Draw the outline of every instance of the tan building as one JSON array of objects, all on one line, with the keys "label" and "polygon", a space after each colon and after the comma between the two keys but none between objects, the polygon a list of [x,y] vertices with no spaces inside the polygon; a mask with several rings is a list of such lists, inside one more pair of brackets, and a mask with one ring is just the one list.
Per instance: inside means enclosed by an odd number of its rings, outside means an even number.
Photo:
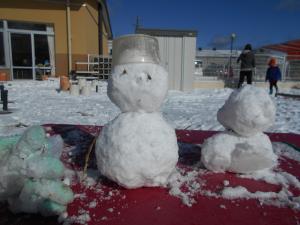
[{"label": "tan building", "polygon": [[105,0],[4,0],[0,0],[0,72],[6,72],[10,79],[35,79],[42,74],[48,74],[55,76],[68,75],[70,71],[75,69],[75,63],[78,61],[86,61],[88,54],[104,55],[108,55],[108,40],[112,39],[112,33],[107,6]]}]

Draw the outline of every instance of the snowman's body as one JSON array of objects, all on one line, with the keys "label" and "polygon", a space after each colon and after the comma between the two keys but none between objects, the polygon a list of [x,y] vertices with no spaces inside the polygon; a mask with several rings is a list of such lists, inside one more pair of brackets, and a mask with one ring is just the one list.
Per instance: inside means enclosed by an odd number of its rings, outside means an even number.
[{"label": "snowman's body", "polygon": [[[101,173],[110,179],[127,188],[135,188],[145,186],[165,186],[169,176],[175,168],[178,158],[178,148],[175,130],[168,125],[163,119],[162,115],[158,111],[166,95],[168,87],[168,73],[162,66],[156,63],[156,59],[144,62],[145,50],[141,55],[141,62],[134,62],[140,58],[136,54],[136,49],[124,49],[124,40],[120,39],[121,46],[115,44],[116,50],[123,49],[124,57],[116,57],[121,63],[114,66],[113,73],[108,85],[108,97],[121,109],[122,113],[104,127],[97,141],[96,148],[97,166]],[[128,57],[129,52],[133,52],[135,57],[129,58],[130,63],[123,63],[125,57]],[[153,41],[153,37],[146,36],[149,40],[151,45],[158,45],[157,41]],[[144,40],[144,36],[137,36],[139,46]],[[127,47],[128,41],[125,36],[125,43]],[[142,46],[147,46],[148,40]],[[151,50],[158,50],[155,46]]]}]

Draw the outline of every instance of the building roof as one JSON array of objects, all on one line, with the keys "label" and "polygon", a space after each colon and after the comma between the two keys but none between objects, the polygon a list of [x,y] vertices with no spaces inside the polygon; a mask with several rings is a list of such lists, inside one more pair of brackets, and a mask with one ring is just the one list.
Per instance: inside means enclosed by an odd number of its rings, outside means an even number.
[{"label": "building roof", "polygon": [[296,57],[300,59],[300,39],[296,39],[298,40],[293,40],[282,43],[269,45],[265,46],[263,46],[263,48],[270,49],[278,51],[283,52],[290,56],[293,56],[294,59]]},{"label": "building roof", "polygon": [[167,29],[156,29],[142,28],[138,27],[135,31],[136,34],[147,34],[153,36],[159,36],[176,37],[197,37],[197,31],[195,30],[185,30]]}]

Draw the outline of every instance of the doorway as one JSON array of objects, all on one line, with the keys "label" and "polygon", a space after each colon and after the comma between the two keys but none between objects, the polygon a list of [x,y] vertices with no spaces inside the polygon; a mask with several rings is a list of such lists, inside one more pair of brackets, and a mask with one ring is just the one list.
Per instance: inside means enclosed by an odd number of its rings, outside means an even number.
[{"label": "doorway", "polygon": [[31,35],[29,34],[12,33],[10,34],[11,46],[12,64],[13,78],[16,79],[33,79],[33,61],[31,39]]}]

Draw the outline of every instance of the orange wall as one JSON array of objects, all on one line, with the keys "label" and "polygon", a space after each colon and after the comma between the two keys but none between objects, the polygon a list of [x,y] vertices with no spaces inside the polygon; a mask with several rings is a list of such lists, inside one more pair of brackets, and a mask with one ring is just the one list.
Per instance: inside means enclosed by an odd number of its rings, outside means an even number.
[{"label": "orange wall", "polygon": [[[67,32],[66,9],[64,4],[49,3],[45,2],[30,0],[0,0],[0,19],[34,22],[53,24],[54,28],[55,36],[56,69],[56,75],[67,74],[68,57],[67,56],[68,51],[67,46]],[[97,0],[87,0],[86,7],[82,6],[71,7],[71,11],[72,53],[73,69],[75,69],[75,61],[79,60],[83,61],[87,58],[87,54],[99,54],[98,50],[98,11]],[[108,54],[107,48],[103,47],[105,51],[100,54]],[[104,43],[108,41],[104,39]]]}]

